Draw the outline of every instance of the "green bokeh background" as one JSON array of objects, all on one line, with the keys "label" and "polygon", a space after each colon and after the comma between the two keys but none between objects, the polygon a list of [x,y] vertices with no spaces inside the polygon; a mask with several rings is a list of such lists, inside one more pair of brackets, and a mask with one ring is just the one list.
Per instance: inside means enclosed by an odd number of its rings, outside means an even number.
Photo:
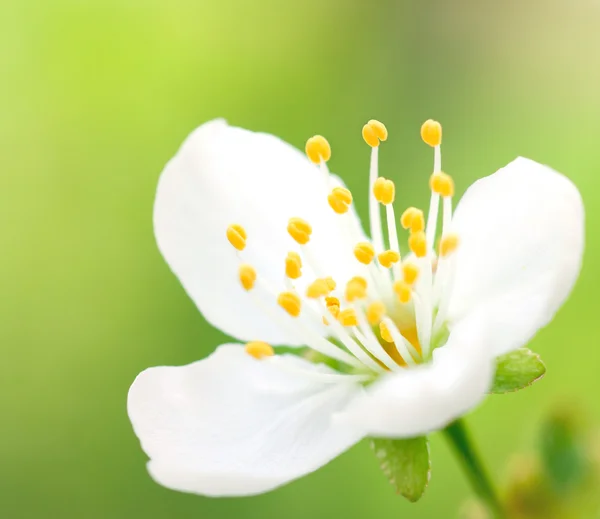
[{"label": "green bokeh background", "polygon": [[382,174],[397,181],[398,199],[405,205],[427,205],[431,151],[420,142],[418,128],[430,116],[444,122],[444,168],[455,177],[458,191],[522,154],[564,171],[581,188],[587,209],[587,248],[583,271],[573,295],[554,321],[531,343],[548,364],[548,374],[542,382],[519,394],[491,397],[469,418],[494,475],[500,479],[509,454],[530,444],[538,420],[554,401],[566,399],[600,419],[598,325],[600,181],[599,115],[600,111],[600,3],[595,0],[480,1],[244,0],[42,0],[6,0],[0,3],[0,346],[0,518],[328,518],[332,516],[392,518],[450,517],[470,491],[442,438],[432,436],[433,477],[423,501],[412,506],[393,493],[365,442],[318,472],[262,497],[239,499],[210,499],[168,491],[153,483],[145,471],[145,458],[127,420],[125,405],[127,390],[137,373],[151,365],[187,363],[205,356],[226,337],[205,322],[159,255],[154,241],[151,214],[158,174],[187,134],[198,124],[221,115],[234,124],[275,133],[299,147],[315,132],[328,136],[333,148],[332,169],[341,174],[354,192],[359,212],[365,216],[368,151],[359,134],[363,123],[374,116],[387,124],[391,137],[382,149]]}]

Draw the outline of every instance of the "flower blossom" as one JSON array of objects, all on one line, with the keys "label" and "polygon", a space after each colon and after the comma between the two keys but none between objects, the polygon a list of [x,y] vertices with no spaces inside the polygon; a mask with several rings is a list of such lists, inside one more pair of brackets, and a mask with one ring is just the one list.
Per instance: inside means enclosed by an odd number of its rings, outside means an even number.
[{"label": "flower blossom", "polygon": [[[163,256],[207,321],[238,341],[219,346],[211,356],[186,366],[148,368],[137,377],[128,394],[128,414],[149,460],[148,469],[154,480],[169,488],[211,496],[248,495],[265,492],[318,469],[365,437],[408,438],[439,430],[480,403],[490,389],[497,357],[525,345],[551,319],[571,290],[580,269],[584,238],[583,207],[579,191],[563,174],[521,157],[494,173],[475,182],[453,208],[454,182],[441,166],[441,126],[431,119],[422,126],[421,137],[433,149],[433,171],[429,179],[431,196],[428,214],[413,206],[396,214],[397,195],[394,182],[378,175],[379,146],[389,136],[382,122],[368,121],[362,136],[371,149],[368,183],[370,239],[364,232],[353,206],[353,195],[328,168],[332,148],[322,135],[307,140],[305,154],[273,136],[233,127],[219,119],[196,128],[165,168],[159,181],[154,212],[155,235]],[[277,346],[295,347],[303,354],[277,353]]]}]

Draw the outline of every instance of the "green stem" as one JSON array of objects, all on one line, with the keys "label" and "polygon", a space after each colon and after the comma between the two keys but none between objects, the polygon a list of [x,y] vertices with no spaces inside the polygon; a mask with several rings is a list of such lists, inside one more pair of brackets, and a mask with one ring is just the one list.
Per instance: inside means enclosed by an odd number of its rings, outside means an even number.
[{"label": "green stem", "polygon": [[473,488],[477,494],[486,504],[496,519],[503,519],[506,517],[500,501],[477,452],[470,438],[465,424],[463,420],[459,419],[448,426],[444,431],[448,440],[452,446],[460,461]]}]

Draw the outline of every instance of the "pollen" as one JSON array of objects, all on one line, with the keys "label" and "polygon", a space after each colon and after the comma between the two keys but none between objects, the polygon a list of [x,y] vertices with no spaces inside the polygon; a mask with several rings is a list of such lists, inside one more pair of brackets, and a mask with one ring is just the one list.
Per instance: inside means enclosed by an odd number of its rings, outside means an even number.
[{"label": "pollen", "polygon": [[394,202],[395,194],[395,187],[394,182],[383,177],[378,177],[373,186],[373,193],[376,200],[384,205],[388,205]]},{"label": "pollen", "polygon": [[348,211],[353,199],[351,192],[347,189],[342,187],[335,187],[332,191],[328,196],[328,201],[331,208],[338,214],[344,214]]},{"label": "pollen", "polygon": [[385,341],[389,343],[393,343],[394,341],[388,328],[384,321],[380,322],[379,327],[381,338]]},{"label": "pollen", "polygon": [[297,243],[303,245],[309,242],[312,232],[312,228],[309,223],[304,220],[300,218],[295,217],[290,219],[287,228],[288,232]]},{"label": "pollen", "polygon": [[380,141],[386,141],[388,136],[388,131],[384,124],[376,120],[371,120],[366,124],[365,124],[362,130],[362,134],[363,138],[368,145],[374,148],[379,146]]},{"label": "pollen", "polygon": [[408,243],[410,250],[418,257],[422,257],[426,256],[427,252],[427,243],[426,236],[423,230],[419,232],[411,233],[409,238]]},{"label": "pollen", "polygon": [[246,264],[242,264],[239,268],[239,279],[244,289],[248,291],[252,289],[254,286],[257,276],[255,269],[250,265]]},{"label": "pollen", "polygon": [[443,197],[450,197],[454,195],[454,184],[453,180],[451,176],[443,172],[435,172],[430,178],[430,187],[433,192],[442,196]]},{"label": "pollen", "polygon": [[418,277],[419,272],[419,268],[415,264],[411,263],[405,263],[402,265],[403,279],[405,283],[412,286],[414,284]]},{"label": "pollen", "polygon": [[285,268],[286,276],[291,279],[298,279],[301,275],[302,261],[300,255],[295,252],[289,252],[286,258],[285,263]]},{"label": "pollen", "polygon": [[315,299],[328,295],[331,291],[328,284],[326,280],[320,278],[311,283],[308,287],[306,293],[307,297]]},{"label": "pollen", "polygon": [[274,352],[273,348],[268,344],[264,342],[260,341],[255,341],[249,342],[245,345],[245,350],[247,354],[257,359],[261,359],[265,357],[273,356]]},{"label": "pollen", "polygon": [[346,286],[345,297],[348,302],[352,302],[358,299],[362,299],[366,297],[367,281],[363,278],[359,276],[355,276],[349,280]]},{"label": "pollen", "polygon": [[228,240],[233,247],[239,251],[245,250],[247,235],[245,229],[241,225],[237,224],[232,224],[227,228],[226,235]]},{"label": "pollen", "polygon": [[347,308],[339,312],[338,319],[343,326],[357,326],[358,322],[355,310],[351,308]]},{"label": "pollen", "polygon": [[394,291],[397,295],[400,302],[403,303],[408,303],[411,298],[411,286],[404,281],[400,280],[394,283],[393,287]]},{"label": "pollen", "polygon": [[278,304],[290,315],[293,317],[297,317],[300,315],[301,307],[301,301],[298,295],[290,291],[280,293],[277,300]]},{"label": "pollen", "polygon": [[354,254],[357,260],[361,263],[366,265],[370,264],[373,260],[375,253],[374,247],[368,242],[360,242],[355,246],[354,250]]},{"label": "pollen", "polygon": [[380,322],[383,317],[386,313],[386,306],[381,302],[377,301],[370,304],[367,309],[366,313],[367,319],[370,324],[374,325]]},{"label": "pollen", "polygon": [[414,207],[409,207],[411,208],[406,209],[402,215],[400,220],[401,226],[405,229],[410,229],[414,233],[425,230],[425,221],[423,211]]},{"label": "pollen", "polygon": [[388,250],[387,251],[380,253],[378,256],[379,263],[385,268],[389,268],[400,260],[400,255],[397,251]]},{"label": "pollen", "polygon": [[306,155],[313,163],[318,164],[322,161],[327,162],[331,156],[331,148],[329,143],[322,135],[315,135],[307,140],[305,148]]},{"label": "pollen", "polygon": [[446,257],[452,253],[456,250],[459,244],[459,238],[457,234],[452,233],[442,237],[439,244],[439,253],[441,257]]},{"label": "pollen", "polygon": [[423,141],[427,144],[432,147],[438,146],[441,144],[442,134],[442,128],[440,123],[431,119],[425,121],[421,127],[421,137]]}]

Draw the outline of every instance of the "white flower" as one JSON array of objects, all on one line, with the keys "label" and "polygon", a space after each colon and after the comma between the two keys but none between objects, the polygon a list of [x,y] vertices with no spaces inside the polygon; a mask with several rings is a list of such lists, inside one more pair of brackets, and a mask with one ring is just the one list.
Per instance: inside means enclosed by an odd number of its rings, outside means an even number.
[{"label": "white flower", "polygon": [[[156,481],[170,488],[207,495],[246,495],[265,492],[317,469],[366,436],[411,437],[439,429],[480,403],[491,385],[495,357],[526,344],[540,328],[547,324],[569,293],[578,275],[583,247],[583,205],[577,189],[565,176],[522,157],[470,187],[452,214],[453,182],[441,169],[441,126],[430,120],[422,128],[423,139],[434,148],[431,205],[426,223],[422,212],[410,207],[399,220],[410,232],[408,257],[400,259],[393,204],[394,184],[378,177],[378,145],[388,134],[381,122],[369,121],[362,133],[372,148],[369,197],[372,241],[367,239],[350,204],[352,196],[326,168],[331,148],[322,136],[309,139],[306,151],[311,160],[276,137],[232,127],[218,119],[195,130],[162,172],[153,216],[157,241],[166,260],[206,319],[229,335],[251,344],[222,344],[209,358],[181,367],[155,367],[140,373],[129,391],[128,413],[149,460],[148,469]],[[293,355],[274,355],[270,345],[305,346],[331,359],[328,366]],[[439,207],[443,215],[439,258],[433,248]],[[382,231],[379,200],[385,207],[387,237]]]}]

